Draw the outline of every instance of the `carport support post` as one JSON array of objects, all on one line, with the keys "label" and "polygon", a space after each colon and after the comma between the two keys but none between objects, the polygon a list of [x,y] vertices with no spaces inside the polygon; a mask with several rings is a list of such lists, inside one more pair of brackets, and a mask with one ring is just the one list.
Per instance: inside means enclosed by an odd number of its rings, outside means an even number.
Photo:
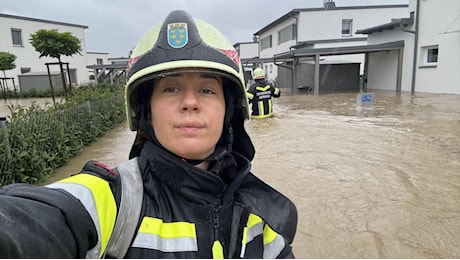
[{"label": "carport support post", "polygon": [[298,60],[296,59],[298,58],[294,58],[293,61],[291,71],[291,93],[295,93],[294,92],[296,84],[296,77],[295,79],[296,71],[296,65]]},{"label": "carport support post", "polygon": [[320,68],[320,56],[321,55],[317,54],[315,56],[315,60],[314,77],[314,95],[319,95],[319,86]]}]

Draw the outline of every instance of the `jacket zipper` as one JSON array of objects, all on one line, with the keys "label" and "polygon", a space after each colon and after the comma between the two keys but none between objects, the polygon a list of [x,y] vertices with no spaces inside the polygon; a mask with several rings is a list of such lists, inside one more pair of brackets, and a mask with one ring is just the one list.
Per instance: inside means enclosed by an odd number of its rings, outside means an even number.
[{"label": "jacket zipper", "polygon": [[214,233],[214,241],[218,241],[219,239],[219,231],[218,231],[220,226],[219,215],[220,209],[221,211],[221,206],[219,206],[216,208],[213,207],[213,215]]}]

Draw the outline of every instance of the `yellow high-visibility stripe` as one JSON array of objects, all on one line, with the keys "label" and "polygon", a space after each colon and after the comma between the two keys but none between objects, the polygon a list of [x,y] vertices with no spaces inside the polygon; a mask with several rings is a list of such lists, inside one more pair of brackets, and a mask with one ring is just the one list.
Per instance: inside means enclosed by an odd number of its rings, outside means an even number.
[{"label": "yellow high-visibility stripe", "polygon": [[263,233],[263,241],[264,247],[263,258],[271,258],[269,259],[277,258],[277,256],[281,253],[285,246],[285,242],[282,236],[277,233],[267,225],[265,225]]},{"label": "yellow high-visibility stripe", "polygon": [[269,85],[265,85],[267,86],[262,86],[264,87],[260,86],[259,86],[255,88],[259,91],[265,91],[269,90],[271,86]]},{"label": "yellow high-visibility stripe", "polygon": [[251,118],[258,119],[268,118],[273,116],[273,114],[271,113],[264,115],[251,115]]},{"label": "yellow high-visibility stripe", "polygon": [[175,252],[198,251],[195,223],[181,222],[164,223],[161,219],[150,217],[144,217],[132,246],[133,247],[146,248],[158,250],[164,252]]},{"label": "yellow high-visibility stripe", "polygon": [[270,98],[268,101],[268,114],[272,114],[273,108],[272,101]]},{"label": "yellow high-visibility stripe", "polygon": [[250,228],[262,222],[262,218],[256,215],[251,213],[248,218],[247,227]]},{"label": "yellow high-visibility stripe", "polygon": [[258,103],[258,107],[259,113],[261,116],[264,115],[265,111],[264,113],[264,103],[263,101],[259,101]]},{"label": "yellow high-visibility stripe", "polygon": [[214,241],[212,248],[213,259],[224,259],[223,248],[220,242],[221,241],[215,240],[217,241]]},{"label": "yellow high-visibility stripe", "polygon": [[257,215],[251,213],[248,218],[248,220],[246,226],[243,230],[242,245],[240,257],[243,258],[245,253],[246,248],[246,244],[250,242],[257,236],[263,234],[263,230],[262,225],[263,227],[263,222],[262,218]]},{"label": "yellow high-visibility stripe", "polygon": [[181,222],[164,223],[161,219],[149,217],[144,217],[138,232],[143,233],[150,234],[154,234],[158,235],[163,238],[174,238],[191,237],[195,238],[196,236],[195,223]]},{"label": "yellow high-visibility stripe", "polygon": [[[88,174],[78,174],[60,181],[53,185],[54,184],[48,186],[52,188],[61,188],[65,190],[66,188],[65,184],[75,184],[80,185],[86,188],[91,192],[93,201],[82,202],[85,206],[94,204],[98,216],[92,216],[95,225],[99,227],[100,244],[101,248],[99,256],[104,252],[113,231],[117,212],[116,203],[108,182],[98,177]],[[78,194],[71,193],[75,196],[80,199]]]},{"label": "yellow high-visibility stripe", "polygon": [[249,99],[253,99],[254,95],[252,93],[248,92],[246,92],[246,94]]},{"label": "yellow high-visibility stripe", "polygon": [[268,225],[266,225],[264,226],[263,237],[263,244],[266,245],[270,243],[276,238],[277,234],[276,232],[271,229]]}]

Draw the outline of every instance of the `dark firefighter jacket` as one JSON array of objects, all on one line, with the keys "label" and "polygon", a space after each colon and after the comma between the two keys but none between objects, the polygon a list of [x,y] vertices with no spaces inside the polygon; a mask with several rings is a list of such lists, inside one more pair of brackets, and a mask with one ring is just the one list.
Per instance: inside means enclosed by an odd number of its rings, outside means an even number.
[{"label": "dark firefighter jacket", "polygon": [[268,83],[265,79],[260,80],[256,80],[256,82],[251,85],[247,91],[247,96],[250,104],[252,104],[252,111],[251,118],[267,118],[272,116],[273,112],[272,97],[278,98],[281,94],[279,89],[273,84]]},{"label": "dark firefighter jacket", "polygon": [[[138,160],[144,184],[143,203],[139,221],[136,234],[131,238],[132,244],[124,258],[294,258],[291,247],[297,224],[297,212],[295,206],[285,197],[261,181],[250,172],[250,162],[242,156],[234,155],[237,162],[237,172],[227,184],[218,176],[198,168],[185,162],[152,144],[146,143]],[[115,219],[120,202],[120,180],[113,171],[96,162],[92,161],[87,163],[81,173],[45,187],[22,184],[7,185],[0,189],[0,258],[95,258],[102,257],[114,226]]]}]

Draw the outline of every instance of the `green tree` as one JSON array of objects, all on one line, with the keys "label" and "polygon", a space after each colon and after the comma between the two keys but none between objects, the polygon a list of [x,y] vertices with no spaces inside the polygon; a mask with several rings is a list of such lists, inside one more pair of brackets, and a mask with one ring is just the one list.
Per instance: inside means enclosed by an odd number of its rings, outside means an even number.
[{"label": "green tree", "polygon": [[[16,67],[15,63],[16,57],[15,55],[8,52],[4,52],[0,51],[0,68],[3,72],[4,80],[3,78],[0,82],[0,87],[2,91],[3,95],[3,98],[6,100],[7,93],[6,93],[8,89],[6,75],[6,70],[10,70],[15,68]],[[16,89],[14,85],[14,79],[13,82],[13,86],[16,94]]]},{"label": "green tree", "polygon": [[29,41],[34,47],[36,51],[40,53],[39,58],[44,57],[50,57],[58,59],[58,63],[60,67],[61,77],[64,89],[66,93],[68,92],[66,86],[61,58],[62,55],[68,56],[72,56],[75,54],[81,54],[82,49],[80,40],[69,32],[59,33],[57,29],[45,30],[47,29],[41,29],[32,34],[31,35]]},{"label": "green tree", "polygon": [[15,55],[8,52],[6,52],[0,51],[0,70],[2,70],[5,78],[6,78],[6,74],[5,71],[7,70],[11,70],[15,68],[16,68],[15,61],[17,57]]}]

